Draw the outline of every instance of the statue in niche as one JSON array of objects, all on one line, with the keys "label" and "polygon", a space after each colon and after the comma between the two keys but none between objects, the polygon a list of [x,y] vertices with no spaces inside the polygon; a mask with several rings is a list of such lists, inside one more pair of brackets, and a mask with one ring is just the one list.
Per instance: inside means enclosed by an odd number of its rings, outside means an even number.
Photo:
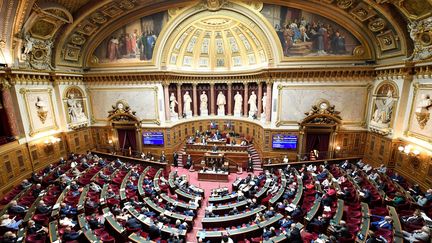
[{"label": "statue in niche", "polygon": [[262,110],[263,112],[261,113],[266,114],[267,100],[267,94],[265,91],[262,98]]},{"label": "statue in niche", "polygon": [[420,99],[416,107],[416,109],[415,113],[417,121],[421,129],[424,129],[430,117],[430,111],[429,111],[432,107],[432,99],[431,99],[429,94],[422,94]]},{"label": "statue in niche", "polygon": [[249,98],[248,103],[250,105],[249,112],[249,116],[255,116],[258,110],[256,103],[257,99],[257,97],[253,90],[252,93]]},{"label": "statue in niche", "polygon": [[170,100],[169,98],[170,102],[170,110],[171,114],[175,114],[174,115],[178,113],[175,112],[175,108],[178,103],[175,96],[174,97],[174,93],[171,93]]},{"label": "statue in niche", "polygon": [[226,98],[222,91],[220,91],[217,97],[218,114],[219,115],[225,115],[225,110]]},{"label": "statue in niche", "polygon": [[202,115],[203,111],[208,111],[208,96],[207,96],[205,91],[202,91],[202,93],[200,97],[200,109]]},{"label": "statue in niche", "polygon": [[387,97],[383,100],[378,99],[375,101],[376,107],[372,118],[372,122],[383,125],[387,125],[388,126],[391,121],[391,119],[393,111],[393,106],[394,102],[393,95],[391,90],[390,89],[387,93]]},{"label": "statue in niche", "polygon": [[240,93],[237,91],[236,95],[234,97],[234,114],[241,114],[242,109],[242,105],[243,99]]},{"label": "statue in niche", "polygon": [[72,123],[81,122],[87,121],[87,118],[83,110],[83,108],[81,102],[77,101],[77,100],[74,93],[69,93],[67,101],[68,112],[70,119]]},{"label": "statue in niche", "polygon": [[188,91],[186,91],[183,97],[184,107],[183,112],[184,110],[184,114],[192,113],[191,112],[191,106],[192,100],[190,96]]},{"label": "statue in niche", "polygon": [[37,110],[37,114],[43,125],[45,123],[47,116],[48,113],[47,106],[46,102],[40,97],[38,96],[36,101],[35,106]]}]

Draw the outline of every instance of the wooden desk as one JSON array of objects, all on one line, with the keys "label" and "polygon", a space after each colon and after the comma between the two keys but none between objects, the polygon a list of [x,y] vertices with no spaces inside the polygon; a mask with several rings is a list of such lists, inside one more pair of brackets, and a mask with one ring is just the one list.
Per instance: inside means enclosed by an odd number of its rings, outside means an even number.
[{"label": "wooden desk", "polygon": [[337,209],[335,214],[333,218],[334,219],[332,219],[335,224],[339,224],[343,216],[344,210],[344,201],[342,199],[338,199],[337,204]]},{"label": "wooden desk", "polygon": [[142,237],[136,233],[131,233],[133,234],[129,235],[128,239],[132,241],[132,242],[141,243],[152,243],[155,241],[150,241],[145,238]]},{"label": "wooden desk", "polygon": [[123,162],[125,162],[136,163],[154,167],[155,168],[162,168],[168,170],[166,171],[170,171],[170,167],[168,163],[164,162],[148,160],[144,159],[137,158],[124,156],[120,155],[111,155],[113,154],[97,151],[92,151],[90,152],[99,156],[99,157],[106,158],[110,160],[114,160],[119,159]]},{"label": "wooden desk", "polygon": [[263,211],[267,208],[265,206],[261,205],[261,206],[250,211],[240,214],[221,217],[207,217],[202,219],[202,223],[203,227],[207,228],[212,227],[227,227],[235,223],[237,225],[247,222],[252,218],[258,213]]},{"label": "wooden desk", "polygon": [[241,210],[245,208],[247,204],[249,203],[245,200],[234,203],[225,205],[215,206],[213,208],[212,212],[216,214],[217,215],[222,215],[229,212],[230,211],[235,207],[236,208],[239,210]]},{"label": "wooden desk", "polygon": [[[91,230],[87,220],[85,214],[82,214],[78,215],[78,221],[80,228],[83,232],[87,240],[92,243],[97,243],[101,242],[96,236],[92,230]],[[85,227],[86,225],[88,229],[86,231]]]},{"label": "wooden desk", "polygon": [[125,176],[122,181],[121,185],[120,186],[119,192],[120,196],[120,200],[124,202],[127,198],[126,193],[126,185],[130,177],[132,170],[130,170]]},{"label": "wooden desk", "polygon": [[285,189],[287,185],[286,181],[286,177],[285,173],[282,172],[281,175],[281,184],[279,189],[277,193],[274,195],[272,197],[269,201],[269,203],[273,205],[280,200],[285,191]]},{"label": "wooden desk", "polygon": [[[232,146],[229,145],[225,146],[218,146],[218,153],[224,153],[224,159],[231,161],[245,170],[247,166],[248,157],[247,146]],[[205,153],[212,150],[213,146],[208,145],[194,144],[186,144],[186,153],[191,155],[192,159],[194,162],[194,166],[198,166],[195,168],[200,168],[200,161],[196,161],[205,157]],[[235,167],[229,169],[233,172],[238,169]],[[183,156],[184,159],[187,156]]]},{"label": "wooden desk", "polygon": [[210,171],[205,172],[203,171],[199,171],[198,174],[198,180],[201,181],[208,181],[223,182],[227,182],[229,181],[228,178],[229,173],[227,172],[218,173]]},{"label": "wooden desk", "polygon": [[103,215],[105,218],[105,223],[109,229],[111,229],[110,233],[114,233],[114,235],[113,236],[120,240],[124,238],[124,235],[123,235],[126,231],[126,229],[118,222],[117,221],[110,211],[109,208],[105,207],[107,208],[103,208],[102,213],[103,211]]},{"label": "wooden desk", "polygon": [[402,228],[398,214],[396,210],[393,206],[388,206],[389,214],[393,221],[393,242],[396,243],[403,243],[404,241],[403,235]]},{"label": "wooden desk", "polygon": [[80,195],[80,196],[77,206],[77,211],[82,211],[84,210],[84,206],[87,194],[89,190],[89,185],[86,185],[83,189]]},{"label": "wooden desk", "polygon": [[360,226],[360,230],[359,233],[363,235],[363,239],[360,239],[357,234],[356,241],[356,242],[361,243],[365,242],[368,236],[370,224],[369,209],[369,208],[368,204],[362,202],[361,205],[362,218],[362,222]]},{"label": "wooden desk", "polygon": [[172,198],[167,195],[168,194],[163,193],[159,195],[163,200],[171,203],[176,205],[176,207],[179,207],[185,210],[192,210],[196,211],[198,207],[196,205],[192,205],[181,202],[179,202]]},{"label": "wooden desk", "polygon": [[25,223],[29,221],[33,216],[39,203],[42,198],[42,196],[38,196],[26,213],[23,219],[24,224]]},{"label": "wooden desk", "polygon": [[59,242],[60,239],[58,235],[58,221],[56,220],[49,222],[49,234],[50,242]]},{"label": "wooden desk", "polygon": [[150,166],[147,166],[141,174],[138,180],[137,187],[138,187],[138,191],[139,195],[143,198],[145,197],[145,192],[143,186],[143,182],[146,175],[150,168]]},{"label": "wooden desk", "polygon": [[[320,207],[322,198],[320,197],[316,199],[313,205],[305,217],[305,220],[310,222],[315,216],[318,211]],[[306,225],[306,222],[305,223]]]},{"label": "wooden desk", "polygon": [[105,205],[106,203],[106,197],[108,190],[109,184],[104,184],[101,191],[100,198],[100,202],[101,206]]},{"label": "wooden desk", "polygon": [[176,223],[174,222],[178,219],[187,222],[190,227],[192,224],[193,218],[192,216],[188,216],[181,214],[175,213],[168,211],[156,204],[149,198],[145,198],[144,201],[147,205],[151,209],[155,212],[159,214],[164,213],[164,215],[171,219],[172,222],[170,223]]},{"label": "wooden desk", "polygon": [[226,195],[222,197],[218,196],[219,197],[210,197],[208,201],[210,203],[216,204],[232,202],[233,200],[234,202],[236,198],[237,200],[237,193],[232,194]]}]

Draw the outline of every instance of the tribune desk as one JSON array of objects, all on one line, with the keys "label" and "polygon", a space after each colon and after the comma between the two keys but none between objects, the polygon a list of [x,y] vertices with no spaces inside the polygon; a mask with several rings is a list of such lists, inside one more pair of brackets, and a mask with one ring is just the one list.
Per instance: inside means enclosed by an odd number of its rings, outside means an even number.
[{"label": "tribune desk", "polygon": [[200,170],[198,173],[198,180],[201,181],[209,181],[222,182],[226,182],[230,181],[228,179],[229,172],[221,171],[215,172],[217,171],[206,171]]}]

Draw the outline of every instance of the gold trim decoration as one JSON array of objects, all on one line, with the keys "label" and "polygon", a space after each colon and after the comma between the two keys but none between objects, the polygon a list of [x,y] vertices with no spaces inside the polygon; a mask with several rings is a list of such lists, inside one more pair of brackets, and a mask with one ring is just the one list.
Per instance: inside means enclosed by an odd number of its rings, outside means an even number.
[{"label": "gold trim decoration", "polygon": [[[23,95],[24,102],[26,106],[27,115],[29,120],[29,130],[30,128],[29,136],[32,137],[38,133],[47,131],[52,130],[57,130],[58,128],[57,122],[55,114],[54,105],[52,95],[53,90],[49,88],[45,89],[31,89],[21,88],[19,92]],[[41,120],[42,124],[45,124],[47,117],[48,113],[52,113],[53,125],[36,129],[35,126],[35,122],[31,116],[31,112],[32,108],[30,107],[29,98],[29,94],[39,94],[44,94],[48,93],[49,99],[49,106],[47,110],[45,107],[46,105],[42,103],[42,100],[38,99],[38,102],[34,105],[38,108],[37,113],[39,119]]]}]

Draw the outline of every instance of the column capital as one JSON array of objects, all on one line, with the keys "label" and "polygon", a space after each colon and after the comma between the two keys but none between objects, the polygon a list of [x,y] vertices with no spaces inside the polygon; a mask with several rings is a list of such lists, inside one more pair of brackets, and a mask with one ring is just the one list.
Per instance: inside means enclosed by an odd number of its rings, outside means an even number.
[{"label": "column capital", "polygon": [[194,87],[197,87],[198,83],[194,83],[196,82],[192,83],[193,88]]},{"label": "column capital", "polygon": [[215,83],[213,82],[211,82],[209,83],[210,87],[214,87],[215,85]]},{"label": "column capital", "polygon": [[227,85],[228,87],[232,86],[232,81],[227,81]]},{"label": "column capital", "polygon": [[182,85],[182,83],[176,83],[177,87],[181,87]]},{"label": "column capital", "polygon": [[243,83],[243,85],[247,86],[249,82],[245,81],[241,82]]},{"label": "column capital", "polygon": [[274,82],[271,78],[267,80],[264,82],[268,85],[272,85]]},{"label": "column capital", "polygon": [[5,78],[4,77],[0,77],[0,91],[1,91],[11,88],[12,86],[9,81]]},{"label": "column capital", "polygon": [[162,86],[165,87],[169,87],[170,83],[170,82],[165,80],[165,81],[162,82]]}]

